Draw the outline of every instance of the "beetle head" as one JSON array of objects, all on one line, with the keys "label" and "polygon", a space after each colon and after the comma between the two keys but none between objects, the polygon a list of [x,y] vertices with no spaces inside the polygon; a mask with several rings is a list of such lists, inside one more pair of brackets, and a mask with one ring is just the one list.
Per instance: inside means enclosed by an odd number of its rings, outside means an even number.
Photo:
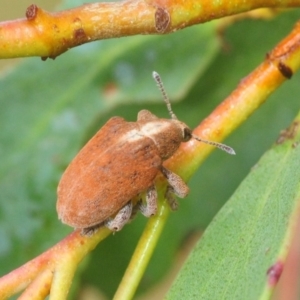
[{"label": "beetle head", "polygon": [[164,160],[172,156],[179,147],[182,142],[186,142],[192,138],[192,132],[190,128],[184,123],[176,119],[156,119],[146,122],[140,123],[140,129],[143,133],[144,136],[151,138],[156,145],[159,152],[159,156]]}]

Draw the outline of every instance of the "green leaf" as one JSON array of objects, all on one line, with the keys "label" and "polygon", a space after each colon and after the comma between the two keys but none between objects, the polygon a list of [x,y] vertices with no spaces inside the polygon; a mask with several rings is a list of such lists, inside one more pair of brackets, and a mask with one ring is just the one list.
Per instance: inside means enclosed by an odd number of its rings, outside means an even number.
[{"label": "green leaf", "polygon": [[298,119],[291,125],[290,136],[283,138],[288,140],[281,144],[276,144],[262,157],[239,187],[232,197],[215,217],[194,249],[168,294],[167,299],[260,299],[268,283],[267,271],[274,264],[278,262],[282,263],[287,253],[287,246],[290,242],[291,231],[295,224],[296,210],[299,204],[300,194],[300,146],[299,114]]}]

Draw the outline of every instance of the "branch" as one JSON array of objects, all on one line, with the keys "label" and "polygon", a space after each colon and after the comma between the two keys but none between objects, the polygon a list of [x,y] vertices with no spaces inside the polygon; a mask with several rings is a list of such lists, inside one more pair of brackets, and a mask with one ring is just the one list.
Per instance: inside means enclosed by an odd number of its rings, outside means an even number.
[{"label": "branch", "polygon": [[[194,130],[194,134],[205,139],[216,141],[221,141],[235,129],[239,126],[258,108],[264,103],[269,95],[288,79],[290,79],[293,75],[300,67],[300,20],[287,37],[282,40],[275,48],[266,55],[265,61],[258,66],[255,70],[246,77],[242,79],[236,89]],[[180,148],[168,161],[168,167],[176,173],[181,175],[185,180],[189,179],[205,158],[214,148],[193,140],[187,143],[182,143]]]},{"label": "branch", "polygon": [[1,292],[0,299],[5,299],[27,288],[19,299],[26,300],[39,299],[43,299],[51,292],[51,300],[60,299],[66,299],[75,272],[78,264],[87,254],[95,248],[98,243],[109,235],[110,231],[102,226],[92,237],[81,236],[80,231],[75,231],[47,251],[19,268],[0,278],[0,290]]},{"label": "branch", "polygon": [[26,18],[12,21],[0,22],[0,29],[0,58],[8,58],[32,56],[39,56],[44,59],[53,58],[73,47],[96,40],[141,34],[155,34],[170,33],[186,27],[226,16],[232,15],[262,7],[300,7],[300,0],[287,0],[283,1],[275,0],[233,0],[229,2],[225,0],[221,1],[201,0],[150,0],[146,1],[140,0],[127,0],[121,2],[85,4],[76,8],[55,13],[49,13],[33,4],[26,9]]}]

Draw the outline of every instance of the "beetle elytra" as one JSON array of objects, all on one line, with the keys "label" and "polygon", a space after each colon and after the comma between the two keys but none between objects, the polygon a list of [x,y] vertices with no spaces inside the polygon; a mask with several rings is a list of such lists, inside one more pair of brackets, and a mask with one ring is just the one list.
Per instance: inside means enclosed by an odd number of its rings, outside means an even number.
[{"label": "beetle elytra", "polygon": [[[186,142],[193,138],[201,142],[215,146],[231,154],[235,154],[234,150],[230,147],[220,143],[205,140],[193,135],[191,129],[185,124],[177,119],[171,108],[170,102],[163,87],[159,74],[153,71],[153,77],[161,91],[169,112],[171,119],[165,119],[159,118],[147,110],[141,110],[138,114],[136,122],[128,122],[120,117],[112,117],[91,139],[81,150],[66,169],[59,183],[57,191],[58,196],[57,205],[58,215],[62,222],[73,227],[81,230],[83,234],[91,234],[97,228],[103,225],[114,231],[120,231],[125,224],[129,222],[136,210],[140,210],[142,214],[148,217],[155,215],[157,210],[157,193],[154,182],[157,175],[162,172],[168,183],[166,198],[172,208],[176,209],[176,201],[173,195],[183,198],[188,195],[189,189],[185,182],[176,174],[164,167],[163,162],[174,154],[182,142]],[[145,192],[145,201],[135,201]]]}]

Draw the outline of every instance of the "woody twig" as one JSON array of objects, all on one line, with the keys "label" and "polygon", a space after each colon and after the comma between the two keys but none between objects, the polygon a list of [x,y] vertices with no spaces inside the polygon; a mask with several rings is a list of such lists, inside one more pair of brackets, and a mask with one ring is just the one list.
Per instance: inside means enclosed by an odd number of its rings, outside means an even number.
[{"label": "woody twig", "polygon": [[300,0],[292,0],[278,1],[270,0],[258,1],[248,0],[244,1],[238,0],[231,1],[229,6],[228,1],[192,0],[127,0],[122,2],[100,3],[90,3],[71,9],[55,13],[50,13],[33,4],[28,7],[25,14],[26,18],[0,23],[0,58],[9,58],[35,56],[39,56],[43,58],[54,58],[71,48],[92,41],[103,39],[142,34],[157,34],[170,33],[189,26],[232,15],[262,7],[300,7]]},{"label": "woody twig", "polygon": [[[216,141],[221,141],[243,122],[258,108],[265,102],[268,96],[287,80],[292,78],[293,74],[300,68],[300,22],[298,22],[288,36],[287,36],[271,51],[266,56],[265,60],[251,73],[246,77],[242,79],[235,90],[205,119],[201,123],[194,131],[195,134],[201,137]],[[182,143],[180,148],[169,160],[168,167],[180,174],[186,179],[190,178],[205,158],[213,149],[213,147],[209,147],[201,143],[198,143],[193,140],[187,143]]]}]

